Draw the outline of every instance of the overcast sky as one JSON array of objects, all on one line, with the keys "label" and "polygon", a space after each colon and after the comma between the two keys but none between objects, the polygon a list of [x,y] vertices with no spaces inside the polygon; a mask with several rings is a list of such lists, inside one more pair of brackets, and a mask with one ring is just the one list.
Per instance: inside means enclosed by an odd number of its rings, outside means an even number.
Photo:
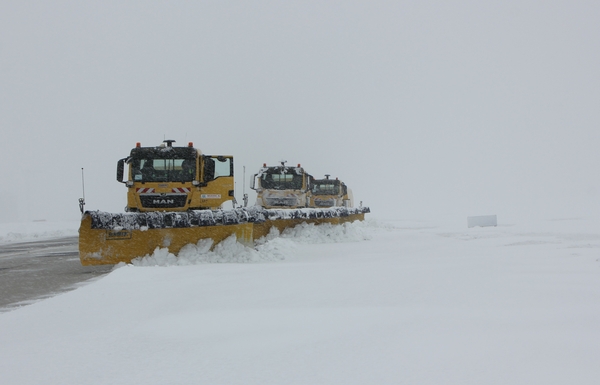
[{"label": "overcast sky", "polygon": [[300,163],[317,178],[329,173],[345,181],[353,190],[357,202],[362,200],[377,216],[409,219],[451,217],[464,222],[469,215],[497,214],[499,219],[527,216],[558,218],[600,214],[599,196],[600,134],[600,3],[596,1],[324,1],[41,1],[0,0],[0,128],[2,135],[0,201],[0,221],[79,219],[77,200],[82,194],[81,169],[85,170],[86,209],[123,212],[127,189],[115,180],[116,163],[139,141],[146,147],[172,138],[181,146],[191,141],[206,154],[235,155],[237,197],[242,198],[244,165],[247,182],[263,163],[274,164],[283,159],[292,164]]}]

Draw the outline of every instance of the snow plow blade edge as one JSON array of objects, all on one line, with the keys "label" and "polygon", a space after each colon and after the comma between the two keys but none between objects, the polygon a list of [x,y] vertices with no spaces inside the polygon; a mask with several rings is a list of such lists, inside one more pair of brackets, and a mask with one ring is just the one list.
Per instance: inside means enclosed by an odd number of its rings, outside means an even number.
[{"label": "snow plow blade edge", "polygon": [[83,214],[79,232],[79,252],[82,265],[95,265],[129,263],[136,258],[152,254],[156,248],[166,248],[175,255],[187,244],[194,244],[203,239],[213,239],[213,246],[234,234],[240,243],[253,247],[254,241],[267,235],[273,226],[280,231],[304,223],[321,224],[325,223],[336,224],[364,220],[364,214],[370,212],[368,207],[358,208],[305,209],[263,209],[255,207],[229,210],[196,210],[184,212],[158,212],[114,214],[97,211],[88,211]]}]

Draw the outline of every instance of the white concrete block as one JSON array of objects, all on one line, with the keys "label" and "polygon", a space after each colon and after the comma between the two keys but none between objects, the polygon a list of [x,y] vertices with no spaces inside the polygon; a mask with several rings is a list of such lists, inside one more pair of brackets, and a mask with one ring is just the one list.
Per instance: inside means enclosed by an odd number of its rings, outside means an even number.
[{"label": "white concrete block", "polygon": [[477,227],[477,226],[482,227],[497,226],[497,216],[495,215],[486,215],[484,216],[475,216],[467,217],[467,222],[468,228]]}]

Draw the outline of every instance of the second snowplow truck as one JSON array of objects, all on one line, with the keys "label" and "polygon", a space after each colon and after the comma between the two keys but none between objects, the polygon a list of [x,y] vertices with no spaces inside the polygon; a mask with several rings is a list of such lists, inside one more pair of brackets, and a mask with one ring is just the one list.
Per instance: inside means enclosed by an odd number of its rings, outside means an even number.
[{"label": "second snowplow truck", "polygon": [[251,186],[257,193],[256,205],[267,209],[276,208],[295,208],[308,207],[309,203],[310,186],[313,177],[304,170],[299,163],[297,167],[285,166],[286,161],[282,161],[280,166],[272,166],[268,167],[264,163],[258,174],[253,175]]}]

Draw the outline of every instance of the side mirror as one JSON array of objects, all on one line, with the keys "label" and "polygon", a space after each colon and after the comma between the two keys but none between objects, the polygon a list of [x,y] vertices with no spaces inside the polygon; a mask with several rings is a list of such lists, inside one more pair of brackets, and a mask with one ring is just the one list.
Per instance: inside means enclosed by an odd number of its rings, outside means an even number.
[{"label": "side mirror", "polygon": [[125,183],[123,182],[124,170],[124,165],[126,158],[122,159],[120,159],[117,164],[117,173],[116,178],[118,182]]},{"label": "side mirror", "polygon": [[255,185],[257,174],[254,174],[251,181],[250,186],[251,189],[256,190],[256,186]]}]

